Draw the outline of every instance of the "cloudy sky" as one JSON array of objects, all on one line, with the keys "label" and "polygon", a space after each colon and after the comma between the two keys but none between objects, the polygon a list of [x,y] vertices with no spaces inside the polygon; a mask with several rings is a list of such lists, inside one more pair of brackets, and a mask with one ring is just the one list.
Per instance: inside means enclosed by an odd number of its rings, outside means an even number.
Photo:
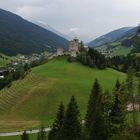
[{"label": "cloudy sky", "polygon": [[17,14],[25,18],[30,21],[35,22],[39,22],[42,24],[47,24],[51,26],[61,32],[73,36],[77,36],[85,41],[87,41],[95,38],[103,34],[118,28],[128,26],[136,26],[140,21],[140,0],[0,0],[0,8],[8,10]]}]

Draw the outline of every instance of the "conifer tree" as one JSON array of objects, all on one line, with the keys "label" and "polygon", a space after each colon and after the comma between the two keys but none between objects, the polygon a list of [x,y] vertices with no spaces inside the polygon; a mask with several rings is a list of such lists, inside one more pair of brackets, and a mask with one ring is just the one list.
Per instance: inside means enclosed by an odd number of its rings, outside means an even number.
[{"label": "conifer tree", "polygon": [[62,138],[62,130],[64,122],[64,106],[62,102],[61,102],[59,107],[56,119],[53,125],[52,129],[49,134],[48,136],[48,140],[61,140]]},{"label": "conifer tree", "polygon": [[63,132],[63,139],[61,140],[81,140],[81,123],[79,111],[77,103],[73,95],[72,97],[69,104],[68,105],[65,117],[63,129],[62,134]]},{"label": "conifer tree", "polygon": [[137,86],[138,90],[138,95],[140,95],[140,78],[138,82],[138,88]]},{"label": "conifer tree", "polygon": [[24,131],[21,137],[21,140],[29,140],[29,136],[26,131]]},{"label": "conifer tree", "polygon": [[127,78],[126,83],[128,90],[127,89],[128,95],[128,102],[129,100],[132,104],[132,111],[133,109],[132,113],[133,117],[133,122],[132,122],[134,126],[136,124],[136,120],[134,119],[136,119],[135,114],[136,116],[135,107],[134,92],[134,77],[136,72],[135,69],[131,68],[129,68],[127,74]]},{"label": "conifer tree", "polygon": [[128,89],[127,92],[128,90],[128,99],[131,101],[133,99],[134,89],[134,82],[135,70],[131,68],[129,68],[127,74],[126,84]]},{"label": "conifer tree", "polygon": [[[138,86],[138,96],[140,96],[140,81],[139,79]],[[140,109],[140,101],[139,103],[139,111]]]},{"label": "conifer tree", "polygon": [[119,80],[117,79],[115,87],[115,90],[119,91],[118,90],[120,89],[121,85]]},{"label": "conifer tree", "polygon": [[47,138],[45,130],[43,126],[42,126],[38,134],[37,139],[38,140],[47,140]]},{"label": "conifer tree", "polygon": [[86,117],[86,121],[85,125],[86,125],[88,138],[86,139],[91,140],[100,140],[104,139],[105,140],[106,138],[105,122],[104,117],[104,110],[102,100],[103,99],[101,95],[101,89],[97,79],[96,79],[94,83],[92,91],[90,97],[88,105],[88,108]]},{"label": "conifer tree", "polygon": [[122,132],[124,125],[124,120],[125,116],[123,108],[123,106],[120,100],[118,92],[117,94],[116,92],[115,97],[111,110],[109,117],[110,121],[111,133],[113,134],[117,134],[121,132]]},{"label": "conifer tree", "polygon": [[96,79],[93,86],[90,96],[88,104],[87,112],[86,117],[86,126],[89,130],[90,128],[91,123],[93,120],[94,113],[95,111],[97,106],[96,106],[99,99],[99,96],[101,91],[100,86],[97,79]]}]

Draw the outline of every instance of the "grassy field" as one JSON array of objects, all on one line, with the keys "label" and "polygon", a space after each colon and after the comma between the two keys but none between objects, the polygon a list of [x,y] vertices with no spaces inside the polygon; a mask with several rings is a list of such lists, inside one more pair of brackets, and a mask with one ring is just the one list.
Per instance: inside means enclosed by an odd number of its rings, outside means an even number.
[{"label": "grassy field", "polygon": [[2,67],[6,65],[6,64],[10,62],[9,58],[8,60],[7,60],[0,58],[0,67]]},{"label": "grassy field", "polygon": [[[0,54],[0,67],[3,67],[4,66],[12,60],[16,59],[14,57],[10,57],[5,55],[1,53]],[[3,58],[2,59],[2,57],[3,57]]]},{"label": "grassy field", "polygon": [[121,56],[119,55],[127,56],[130,52],[132,49],[132,47],[125,47],[121,45],[120,45],[116,47],[118,49],[114,50],[113,55],[114,56]]},{"label": "grassy field", "polygon": [[[126,56],[130,53],[133,48],[133,45],[132,47],[128,47],[122,46],[122,44],[118,41],[116,42],[111,43],[108,45],[109,44],[105,45],[102,46],[97,48],[98,51],[102,52],[104,50],[108,50],[109,49],[111,53],[111,56],[122,56],[120,55]],[[107,47],[110,45],[112,47]]]},{"label": "grassy field", "polygon": [[8,61],[6,60],[4,60],[0,58],[0,67],[1,67],[6,65]]},{"label": "grassy field", "polygon": [[[0,137],[0,140],[21,140],[21,137],[19,136],[9,136],[5,137]],[[37,140],[35,139],[30,139],[33,140]]]},{"label": "grassy field", "polygon": [[[0,140],[21,140],[21,136],[8,136],[6,137],[0,137]],[[37,140],[37,134],[32,134],[30,135],[29,136],[30,140]]]},{"label": "grassy field", "polygon": [[68,63],[65,57],[61,57],[50,61],[46,64],[33,68],[32,71],[25,79],[21,80],[15,81],[10,88],[6,88],[0,91],[0,132],[9,131],[14,131],[26,129],[35,128],[39,126],[43,123],[46,127],[50,126],[54,119],[56,111],[61,100],[66,105],[73,94],[76,98],[80,107],[81,115],[84,119],[84,117],[86,110],[88,98],[95,78],[98,78],[102,86],[103,90],[108,89],[112,91],[116,80],[119,79],[122,81],[125,80],[125,74],[111,69],[101,70],[93,69],[84,66],[78,63]]}]

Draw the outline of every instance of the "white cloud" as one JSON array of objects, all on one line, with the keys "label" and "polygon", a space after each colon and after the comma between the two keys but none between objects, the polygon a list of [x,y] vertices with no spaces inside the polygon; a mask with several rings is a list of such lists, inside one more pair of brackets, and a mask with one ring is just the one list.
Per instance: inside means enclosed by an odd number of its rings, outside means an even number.
[{"label": "white cloud", "polygon": [[71,32],[78,33],[79,32],[79,28],[75,27],[71,28],[68,30]]}]

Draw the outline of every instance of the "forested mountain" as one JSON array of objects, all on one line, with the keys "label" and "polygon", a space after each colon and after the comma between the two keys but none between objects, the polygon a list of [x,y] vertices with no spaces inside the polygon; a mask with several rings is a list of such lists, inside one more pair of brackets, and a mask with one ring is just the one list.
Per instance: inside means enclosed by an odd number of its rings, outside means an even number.
[{"label": "forested mountain", "polygon": [[24,19],[19,16],[7,11],[0,9],[0,52],[1,52],[7,55],[16,55],[19,53],[24,54],[39,53],[47,50],[49,51],[53,51],[58,47],[62,47],[66,49],[67,49],[68,45],[69,42],[65,39],[56,34],[45,29],[28,21]]},{"label": "forested mountain", "polygon": [[135,33],[136,33],[137,29],[133,27],[123,27],[125,28],[121,28],[106,34],[98,38],[97,38],[94,40],[88,43],[88,46],[91,47],[96,47],[106,44],[116,41],[120,39],[125,36],[130,36]]}]

